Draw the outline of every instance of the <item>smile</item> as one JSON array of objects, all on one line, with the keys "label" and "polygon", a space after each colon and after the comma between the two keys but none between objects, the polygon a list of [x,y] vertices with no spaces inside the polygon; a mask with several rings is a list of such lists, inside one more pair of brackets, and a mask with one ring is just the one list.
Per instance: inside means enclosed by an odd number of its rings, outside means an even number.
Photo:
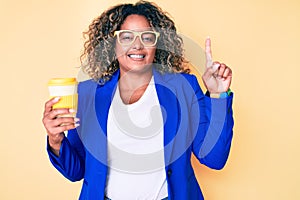
[{"label": "smile", "polygon": [[145,55],[139,54],[130,54],[128,55],[130,58],[139,59],[145,58]]}]

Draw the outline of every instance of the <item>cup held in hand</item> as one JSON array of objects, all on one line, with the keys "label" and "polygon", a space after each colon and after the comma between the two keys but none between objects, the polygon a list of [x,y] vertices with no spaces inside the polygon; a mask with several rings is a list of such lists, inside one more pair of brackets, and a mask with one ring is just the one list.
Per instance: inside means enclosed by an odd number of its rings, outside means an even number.
[{"label": "cup held in hand", "polygon": [[[77,89],[78,82],[77,82],[76,78],[53,78],[48,82],[48,86],[50,97],[51,98],[56,97],[60,97],[60,99],[57,103],[53,105],[53,109],[60,108],[65,108],[72,109],[76,111],[77,109],[78,98]],[[75,113],[74,113],[70,116],[74,116],[77,114]]]}]

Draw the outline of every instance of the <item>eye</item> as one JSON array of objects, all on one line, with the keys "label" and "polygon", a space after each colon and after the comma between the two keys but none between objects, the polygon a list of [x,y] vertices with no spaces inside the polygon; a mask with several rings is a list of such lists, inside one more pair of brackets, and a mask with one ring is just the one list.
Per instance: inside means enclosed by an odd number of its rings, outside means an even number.
[{"label": "eye", "polygon": [[125,42],[129,42],[133,40],[134,38],[134,34],[133,34],[129,32],[123,32],[118,36],[120,37],[120,41]]},{"label": "eye", "polygon": [[142,35],[142,40],[145,42],[150,43],[154,43],[156,38],[155,34],[151,33],[145,33],[143,34]]}]

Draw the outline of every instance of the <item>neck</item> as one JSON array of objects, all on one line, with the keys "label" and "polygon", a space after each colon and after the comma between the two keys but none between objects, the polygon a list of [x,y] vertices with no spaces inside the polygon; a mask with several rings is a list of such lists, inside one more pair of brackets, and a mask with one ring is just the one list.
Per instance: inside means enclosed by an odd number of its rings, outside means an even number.
[{"label": "neck", "polygon": [[135,102],[139,100],[144,93],[147,88],[150,81],[152,77],[152,70],[148,70],[141,73],[137,73],[131,72],[122,73],[122,71],[120,71],[119,87],[120,95],[122,99],[125,104],[130,104]]},{"label": "neck", "polygon": [[150,70],[144,71],[139,73],[135,72],[129,72],[131,71],[124,72],[121,70],[120,72],[119,87],[127,90],[135,90],[137,89],[148,85],[152,77],[152,69]]}]

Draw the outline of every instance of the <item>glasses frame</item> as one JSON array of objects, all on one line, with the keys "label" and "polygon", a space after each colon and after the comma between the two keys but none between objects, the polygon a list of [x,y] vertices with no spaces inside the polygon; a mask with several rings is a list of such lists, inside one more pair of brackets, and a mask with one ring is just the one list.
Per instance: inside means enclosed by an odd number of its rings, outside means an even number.
[{"label": "glasses frame", "polygon": [[[158,38],[160,35],[160,33],[158,32],[149,30],[145,31],[140,31],[124,30],[118,30],[114,32],[114,37],[117,36],[117,40],[120,45],[124,46],[128,46],[132,45],[135,41],[137,36],[138,36],[142,44],[146,47],[152,47],[156,45],[158,40]],[[119,38],[120,33],[124,33],[122,32],[130,32],[134,34],[134,38],[130,43],[126,44],[122,44],[120,41],[120,36]],[[144,43],[141,37],[142,33],[143,34],[149,32],[147,33],[152,33],[156,35],[154,44],[150,45]]]}]

